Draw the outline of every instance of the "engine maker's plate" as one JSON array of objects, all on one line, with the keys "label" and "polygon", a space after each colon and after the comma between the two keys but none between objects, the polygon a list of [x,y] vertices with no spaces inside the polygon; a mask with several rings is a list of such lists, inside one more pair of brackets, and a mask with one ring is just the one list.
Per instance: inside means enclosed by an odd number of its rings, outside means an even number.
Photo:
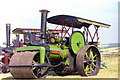
[{"label": "engine maker's plate", "polygon": [[72,50],[74,54],[77,54],[81,47],[85,45],[85,39],[83,33],[79,31],[75,31],[71,36],[70,41],[70,45]]}]

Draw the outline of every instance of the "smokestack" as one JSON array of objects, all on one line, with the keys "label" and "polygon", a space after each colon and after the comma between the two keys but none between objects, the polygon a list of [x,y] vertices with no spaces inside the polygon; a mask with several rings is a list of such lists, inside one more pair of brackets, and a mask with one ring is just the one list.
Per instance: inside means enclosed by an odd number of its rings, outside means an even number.
[{"label": "smokestack", "polygon": [[10,29],[11,31],[10,27],[11,29],[11,24],[6,24],[6,41],[7,45],[6,43],[8,49],[9,46],[10,48]]},{"label": "smokestack", "polygon": [[45,43],[46,33],[46,29],[47,17],[47,13],[50,11],[46,10],[41,10],[38,12],[41,12],[41,32],[42,34],[41,39],[42,43]]}]

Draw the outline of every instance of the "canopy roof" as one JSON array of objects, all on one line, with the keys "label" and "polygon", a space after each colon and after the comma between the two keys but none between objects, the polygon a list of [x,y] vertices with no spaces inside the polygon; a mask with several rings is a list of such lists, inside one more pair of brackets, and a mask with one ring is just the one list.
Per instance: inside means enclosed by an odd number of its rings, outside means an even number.
[{"label": "canopy roof", "polygon": [[[25,34],[29,32],[32,33],[37,34],[35,33],[41,32],[40,29],[36,29],[24,28],[17,28],[13,30],[12,33],[15,34]],[[59,33],[64,32],[65,34],[66,30],[62,31],[63,30],[57,30],[49,29],[47,30],[51,33],[57,33],[55,34]]]},{"label": "canopy roof", "polygon": [[17,28],[13,30],[12,33],[15,34],[24,34],[30,32],[35,33],[40,32],[40,29],[34,29],[22,28]]},{"label": "canopy roof", "polygon": [[83,26],[88,27],[91,25],[94,25],[100,27],[101,26],[102,27],[109,28],[110,26],[111,25],[99,22],[86,19],[78,17],[67,15],[56,15],[58,16],[53,16],[47,19],[48,23],[50,23],[59,25],[63,25],[71,27],[75,26],[73,27],[76,28],[82,28]]}]

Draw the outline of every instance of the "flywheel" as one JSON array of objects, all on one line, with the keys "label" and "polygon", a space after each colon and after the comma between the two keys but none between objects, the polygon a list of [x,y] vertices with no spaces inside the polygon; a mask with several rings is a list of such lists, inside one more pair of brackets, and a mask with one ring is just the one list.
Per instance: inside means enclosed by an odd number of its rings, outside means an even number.
[{"label": "flywheel", "polygon": [[98,48],[93,45],[85,45],[87,46],[83,46],[79,51],[76,58],[76,68],[80,75],[83,76],[90,76],[97,75],[98,71],[99,72],[101,60],[100,54],[98,49],[96,49]]},{"label": "flywheel", "polygon": [[80,48],[85,45],[85,39],[83,33],[79,31],[75,31],[74,34],[73,32],[70,38],[70,45],[71,49],[74,54],[77,54]]},{"label": "flywheel", "polygon": [[[16,53],[12,56],[10,61],[10,65],[14,66],[15,67],[10,67],[10,72],[14,78],[19,78],[19,79],[23,78],[21,79],[26,78],[32,79],[35,78],[43,78],[47,75],[48,67],[43,67],[35,66],[37,67],[27,66],[29,67],[25,66],[25,67],[21,65],[32,65],[40,62],[40,57],[39,52],[35,51],[32,52],[28,51],[30,52],[26,51],[28,52],[22,52]],[[47,60],[46,61],[47,63]]]}]

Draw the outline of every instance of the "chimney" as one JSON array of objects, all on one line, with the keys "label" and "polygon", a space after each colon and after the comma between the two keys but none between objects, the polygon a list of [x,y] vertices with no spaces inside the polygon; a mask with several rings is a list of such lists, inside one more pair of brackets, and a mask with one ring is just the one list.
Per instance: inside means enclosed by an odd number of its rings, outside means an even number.
[{"label": "chimney", "polygon": [[42,44],[46,42],[45,40],[46,36],[46,27],[47,19],[47,15],[49,11],[47,10],[42,10],[38,11],[41,12],[41,34],[42,32],[41,38]]},{"label": "chimney", "polygon": [[8,49],[10,46],[10,36],[11,24],[6,24],[6,43]]}]

